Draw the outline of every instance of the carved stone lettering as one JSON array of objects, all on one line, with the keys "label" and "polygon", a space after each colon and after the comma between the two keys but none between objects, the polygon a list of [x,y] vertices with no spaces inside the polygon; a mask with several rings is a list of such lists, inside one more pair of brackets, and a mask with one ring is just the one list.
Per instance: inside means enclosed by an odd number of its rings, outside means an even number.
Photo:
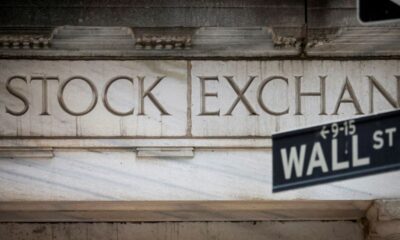
[{"label": "carved stone lettering", "polygon": [[133,106],[132,109],[126,112],[121,112],[117,110],[114,109],[110,104],[108,98],[108,91],[112,84],[120,80],[126,80],[132,83],[133,85],[133,79],[129,77],[125,76],[120,76],[112,79],[108,82],[106,84],[104,89],[102,98],[104,105],[108,111],[118,116],[125,116],[133,114],[134,110]]},{"label": "carved stone lettering", "polygon": [[[61,85],[58,92],[58,99],[59,103],[63,110],[70,114],[70,115],[77,116],[81,116],[87,114],[93,110],[96,105],[98,99],[98,95],[97,90],[94,84],[88,79],[84,77],[80,76],[76,76],[68,79],[65,82],[61,83]],[[79,112],[75,112],[71,110],[68,108],[63,96],[65,88],[70,82],[75,80],[81,80],[88,84],[90,87],[92,94],[92,98],[91,102],[87,108],[83,111]]]},{"label": "carved stone lettering", "polygon": [[157,77],[156,81],[146,90],[144,88],[144,81],[145,77],[139,76],[141,77],[138,77],[140,89],[140,106],[139,115],[145,115],[145,108],[144,99],[147,97],[151,100],[154,105],[160,111],[162,115],[170,115],[164,108],[151,91],[165,78],[165,76],[161,77]]},{"label": "carved stone lettering", "polygon": [[[343,85],[340,95],[336,104],[335,109],[333,115],[337,115],[340,107],[341,103],[352,103],[354,106],[356,110],[356,114],[363,114],[360,104],[356,96],[353,88],[347,77],[346,78],[345,82]],[[347,91],[350,97],[348,98],[344,98],[344,95]]]},{"label": "carved stone lettering", "polygon": [[369,93],[370,99],[369,97],[370,103],[369,101],[370,107],[370,113],[374,113],[374,100],[373,102],[374,96],[374,88],[376,88],[381,95],[388,101],[393,108],[399,108],[400,106],[400,90],[399,92],[400,86],[400,78],[398,75],[397,78],[397,100],[389,94],[387,90],[376,80],[374,76],[367,76],[369,80]]},{"label": "carved stone lettering", "polygon": [[241,89],[238,87],[234,81],[232,76],[224,76],[224,77],[228,82],[237,95],[237,97],[233,104],[231,106],[227,113],[224,115],[232,115],[232,113],[236,105],[241,101],[249,112],[251,116],[252,115],[258,115],[253,108],[248,100],[245,96],[244,94],[251,84],[256,77],[257,76],[250,76],[248,81],[245,86]]},{"label": "carved stone lettering", "polygon": [[20,116],[24,114],[28,111],[29,107],[29,102],[27,98],[21,93],[16,90],[11,86],[11,82],[18,79],[23,81],[23,82],[27,83],[26,77],[22,76],[13,76],[9,78],[6,83],[6,88],[9,93],[17,98],[23,102],[24,106],[24,107],[22,110],[18,111],[13,110],[6,106],[6,112],[12,115],[16,116]]},{"label": "carved stone lettering", "polygon": [[104,137],[136,136],[147,137],[171,136],[176,137],[184,136],[188,131],[187,111],[188,107],[187,78],[186,61],[150,61],[146,60],[128,61],[85,61],[11,60],[0,60],[0,136],[45,136]]},{"label": "carved stone lettering", "polygon": [[42,110],[40,114],[41,115],[49,115],[48,110],[48,81],[52,80],[59,81],[58,77],[54,77],[38,76],[32,76],[30,82],[37,80],[41,81],[42,87]]},{"label": "carved stone lettering", "polygon": [[[399,108],[397,101],[398,88],[397,77],[400,71],[398,64],[391,61],[284,61],[191,61],[191,73],[192,83],[191,89],[192,99],[191,119],[193,136],[247,136],[270,136],[275,132],[298,128],[352,117],[359,114],[364,114],[372,106],[371,112],[377,112],[391,110]],[[198,76],[213,77],[206,80],[199,80]],[[371,75],[375,80],[369,80]]]},{"label": "carved stone lettering", "polygon": [[218,82],[219,80],[217,76],[213,76],[209,77],[197,77],[200,79],[201,85],[200,89],[201,93],[200,95],[201,99],[200,104],[201,102],[201,111],[199,115],[208,116],[219,116],[220,112],[220,110],[218,110],[210,111],[206,109],[206,97],[213,97],[217,98],[218,97],[218,93],[216,92],[207,92],[206,89],[206,81],[214,81]]},{"label": "carved stone lettering", "polygon": [[326,115],[326,93],[325,95],[326,89],[325,83],[326,81],[326,76],[319,76],[320,80],[320,91],[318,92],[302,92],[301,87],[301,82],[302,76],[295,76],[296,82],[295,80],[296,93],[296,115],[302,115],[301,106],[301,97],[309,96],[316,97],[320,97],[320,115]]},{"label": "carved stone lettering", "polygon": [[272,81],[275,80],[279,80],[284,81],[287,85],[288,83],[288,79],[284,77],[278,76],[271,76],[273,77],[266,78],[260,85],[258,91],[257,99],[260,106],[266,113],[277,116],[282,115],[289,113],[289,107],[288,107],[284,110],[279,112],[271,110],[266,104],[263,99],[263,91],[267,84]]},{"label": "carved stone lettering", "polygon": [[175,136],[183,137],[232,136],[242,137],[269,136],[275,132],[346,118],[367,113],[373,113],[400,108],[400,70],[396,60],[386,61],[291,61],[191,61],[191,65],[184,61],[70,61],[0,60],[0,101],[1,133],[6,136]]}]

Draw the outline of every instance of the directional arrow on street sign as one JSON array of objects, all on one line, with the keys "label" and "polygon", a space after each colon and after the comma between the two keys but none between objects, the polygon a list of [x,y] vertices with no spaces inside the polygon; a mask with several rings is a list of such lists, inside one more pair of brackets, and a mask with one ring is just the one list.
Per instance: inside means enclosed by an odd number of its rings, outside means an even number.
[{"label": "directional arrow on street sign", "polygon": [[358,14],[359,20],[363,23],[373,23],[387,21],[400,19],[400,0],[358,0]]},{"label": "directional arrow on street sign", "polygon": [[351,178],[400,169],[400,109],[396,111],[372,115],[293,131],[276,134],[272,136],[273,144],[273,192],[276,192],[338,180]]}]

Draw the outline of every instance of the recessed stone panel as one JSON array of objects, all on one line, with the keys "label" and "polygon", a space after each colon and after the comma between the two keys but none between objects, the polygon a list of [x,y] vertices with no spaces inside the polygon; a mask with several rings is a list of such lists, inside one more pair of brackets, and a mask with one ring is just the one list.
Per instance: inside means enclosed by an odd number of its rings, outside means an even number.
[{"label": "recessed stone panel", "polygon": [[296,60],[250,61],[51,61],[26,60],[1,60],[0,65],[0,115],[1,119],[0,136],[22,136],[63,137],[67,136],[90,137],[224,137],[268,137],[277,132],[373,113],[399,108],[400,82],[400,63],[394,60],[346,61],[300,61]]},{"label": "recessed stone panel", "polygon": [[299,128],[331,121],[399,108],[400,66],[399,61],[284,61],[192,61],[192,132],[194,136],[237,136],[241,137],[268,136],[276,132]]},{"label": "recessed stone panel", "polygon": [[[181,136],[186,134],[187,88],[187,64],[183,61],[55,61],[1,60],[0,65],[0,117],[1,121],[0,130],[0,136],[94,136],[98,137],[123,136]],[[42,80],[47,79],[47,87]]]}]

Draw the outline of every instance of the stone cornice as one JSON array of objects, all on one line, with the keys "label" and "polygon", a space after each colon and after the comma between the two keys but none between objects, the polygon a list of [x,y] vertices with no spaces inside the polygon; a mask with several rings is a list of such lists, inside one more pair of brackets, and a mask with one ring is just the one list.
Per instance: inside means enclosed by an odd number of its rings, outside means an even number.
[{"label": "stone cornice", "polygon": [[249,58],[292,57],[307,58],[386,57],[395,58],[400,56],[400,27],[383,27],[379,26],[349,27],[315,28],[304,29],[296,28],[264,27],[236,28],[229,27],[173,28],[142,28],[120,27],[89,27],[63,26],[50,30],[23,28],[15,28],[11,30],[6,28],[0,28],[0,58],[7,58],[44,57],[60,59],[67,58],[151,58],[159,57],[174,58],[211,58],[215,57],[230,58],[251,57]]},{"label": "stone cornice", "polygon": [[317,57],[349,57],[356,56],[363,57],[384,56],[388,57],[395,56],[400,56],[400,27],[365,26],[363,27],[345,27],[323,28],[319,28],[309,29],[308,37],[305,50],[306,56]]},{"label": "stone cornice", "polygon": [[0,44],[3,49],[33,49],[48,48],[50,45],[50,38],[46,36],[37,34],[27,35],[6,34],[8,35],[4,35],[0,36]]},{"label": "stone cornice", "polygon": [[119,27],[84,27],[64,26],[56,28],[46,35],[40,34],[25,34],[26,30],[21,29],[18,34],[3,34],[0,28],[0,37],[2,45],[0,52],[1,57],[68,57],[72,56],[79,57],[91,56],[126,57],[250,57],[297,56],[300,52],[299,35],[296,30],[287,35],[276,34],[275,29],[259,27],[245,28],[208,27],[194,28],[141,28]]}]

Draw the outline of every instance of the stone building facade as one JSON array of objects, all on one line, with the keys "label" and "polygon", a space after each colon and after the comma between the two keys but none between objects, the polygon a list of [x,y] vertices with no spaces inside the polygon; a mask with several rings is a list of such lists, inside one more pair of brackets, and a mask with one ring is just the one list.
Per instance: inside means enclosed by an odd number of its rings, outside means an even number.
[{"label": "stone building facade", "polygon": [[16,1],[0,2],[0,239],[303,239],[400,239],[400,198],[399,172],[393,172],[276,193],[272,193],[272,134],[327,122],[398,109],[400,105],[400,23],[361,25],[357,19],[356,1],[344,0],[319,1],[315,0],[187,1],[148,1],[95,1]]}]

